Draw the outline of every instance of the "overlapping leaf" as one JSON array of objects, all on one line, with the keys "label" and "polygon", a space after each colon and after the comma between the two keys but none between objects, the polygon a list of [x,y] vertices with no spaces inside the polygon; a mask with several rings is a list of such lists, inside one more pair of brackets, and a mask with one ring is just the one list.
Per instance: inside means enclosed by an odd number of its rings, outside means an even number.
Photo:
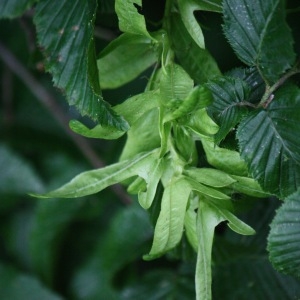
[{"label": "overlapping leaf", "polygon": [[222,77],[218,79],[210,82],[208,85],[209,88],[212,92],[214,99],[213,103],[209,107],[208,111],[212,115],[213,119],[217,122],[220,127],[219,131],[215,136],[215,142],[218,143],[225,138],[229,131],[240,121],[243,116],[247,111],[246,105],[250,90],[246,83],[242,80],[228,77]]},{"label": "overlapping leaf", "polygon": [[297,192],[287,198],[281,207],[278,209],[275,217],[271,224],[271,230],[268,239],[268,247],[270,259],[275,268],[280,272],[300,278],[300,221],[299,217],[300,213],[300,189]]},{"label": "overlapping leaf", "polygon": [[38,0],[10,0],[8,1],[1,1],[0,4],[0,18],[15,18],[21,15],[22,14],[34,4]]},{"label": "overlapping leaf", "polygon": [[276,194],[282,198],[296,191],[300,184],[300,139],[298,134],[299,128],[300,100],[300,90],[295,86],[288,86],[282,88],[274,95],[274,99],[268,107],[254,112],[242,121],[238,129],[237,136],[239,140],[242,158],[244,158],[248,165],[252,175],[266,191]]},{"label": "overlapping leaf", "polygon": [[99,83],[95,54],[93,38],[93,21],[95,16],[96,2],[91,0],[71,2],[66,0],[62,1],[45,0],[40,2],[36,7],[36,13],[34,19],[36,25],[39,43],[44,50],[46,57],[46,67],[52,73],[54,84],[65,91],[70,106],[74,104],[82,115],[87,115],[105,125],[110,125],[122,130],[127,129],[128,125],[124,119],[118,116],[102,98]]},{"label": "overlapping leaf", "polygon": [[279,79],[280,75],[290,68],[294,62],[295,58],[292,45],[293,43],[291,32],[285,20],[285,1],[281,0],[272,0],[268,1],[260,0],[254,2],[250,2],[246,0],[225,0],[223,3],[224,25],[224,32],[232,47],[240,59],[249,66],[257,66],[263,76],[269,83],[273,83]]}]

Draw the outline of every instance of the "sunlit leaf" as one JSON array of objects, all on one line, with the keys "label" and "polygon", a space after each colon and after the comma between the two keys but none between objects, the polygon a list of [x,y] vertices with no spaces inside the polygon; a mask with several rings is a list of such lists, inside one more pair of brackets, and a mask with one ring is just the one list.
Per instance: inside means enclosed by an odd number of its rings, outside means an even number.
[{"label": "sunlit leaf", "polygon": [[300,278],[300,221],[299,217],[300,211],[300,189],[297,192],[287,198],[281,207],[277,210],[276,215],[271,224],[271,230],[268,239],[268,247],[270,259],[275,268],[280,272]]},{"label": "sunlit leaf", "polygon": [[274,96],[273,100],[268,107],[254,112],[242,121],[238,129],[237,134],[241,151],[241,155],[248,164],[250,173],[260,184],[265,191],[284,197],[296,191],[300,184],[300,139],[298,134],[299,128],[300,100],[300,92],[297,86],[290,86],[281,88]]},{"label": "sunlit leaf", "polygon": [[251,2],[244,0],[225,0],[223,3],[224,25],[224,31],[227,38],[239,58],[245,63],[251,66],[257,66],[263,76],[268,82],[273,83],[278,80],[281,74],[291,67],[295,59],[295,54],[293,50],[293,41],[291,32],[285,20],[285,1],[281,0],[274,0],[266,1],[262,0]]},{"label": "sunlit leaf", "polygon": [[70,105],[75,105],[82,115],[87,115],[101,124],[113,126],[124,131],[128,128],[128,124],[111,109],[108,103],[104,101],[102,97],[98,79],[93,36],[93,21],[95,16],[96,2],[92,0],[72,2],[66,0],[62,1],[54,0],[45,0],[38,3],[36,7],[34,20],[37,30],[38,39],[39,43],[43,49],[46,57],[46,68],[52,74],[54,83],[56,86],[64,90]]}]

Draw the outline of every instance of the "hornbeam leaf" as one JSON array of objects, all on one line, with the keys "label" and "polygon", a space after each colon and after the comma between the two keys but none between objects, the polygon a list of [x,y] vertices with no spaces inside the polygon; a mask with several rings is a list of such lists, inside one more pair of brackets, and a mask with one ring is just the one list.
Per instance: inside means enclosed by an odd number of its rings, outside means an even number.
[{"label": "hornbeam leaf", "polygon": [[15,18],[20,16],[21,15],[34,4],[38,0],[9,0],[5,1],[0,1],[0,18]]},{"label": "hornbeam leaf", "polygon": [[93,119],[98,120],[100,124],[112,126],[122,130],[128,129],[128,124],[122,117],[118,116],[102,98],[97,71],[93,35],[93,22],[95,15],[97,2],[92,0],[82,1],[78,0],[74,2],[66,0],[61,1],[57,0],[45,0],[38,3],[36,7],[36,13],[34,19],[36,25],[38,38],[39,43],[44,50],[46,57],[46,68],[52,74],[54,83],[56,86],[64,90],[70,105],[75,105],[82,115],[87,115]]},{"label": "hornbeam leaf", "polygon": [[277,81],[283,73],[293,65],[295,58],[295,54],[293,50],[293,41],[291,32],[285,20],[285,1],[281,0],[271,0],[267,1],[263,0],[254,1],[240,0],[224,0],[223,4],[224,26],[224,32],[232,47],[240,59],[249,66],[257,66],[266,81],[271,84]]},{"label": "hornbeam leaf", "polygon": [[240,121],[243,116],[247,111],[246,105],[250,90],[247,84],[243,81],[237,78],[223,77],[208,83],[208,87],[212,92],[214,100],[212,104],[208,107],[208,111],[216,122],[221,127],[215,136],[215,141],[217,144],[224,139],[230,130]]},{"label": "hornbeam leaf", "polygon": [[300,278],[300,217],[299,219],[300,211],[300,192],[299,188],[297,192],[287,198],[281,207],[277,210],[276,215],[271,224],[271,228],[268,240],[268,246],[269,256],[272,263],[277,270],[285,274],[291,275]]},{"label": "hornbeam leaf", "polygon": [[150,34],[148,33],[144,17],[139,11],[142,7],[142,0],[116,0],[115,4],[115,8],[119,21],[119,26],[120,30],[124,32],[147,36],[147,37],[152,38]]},{"label": "hornbeam leaf", "polygon": [[274,99],[266,109],[261,109],[250,114],[247,118],[243,119],[238,129],[237,134],[241,151],[241,156],[247,163],[253,178],[257,180],[265,191],[278,195],[280,197],[284,197],[296,191],[300,184],[300,138],[299,134],[300,96],[300,91],[298,87],[292,85],[282,88],[274,95]]},{"label": "hornbeam leaf", "polygon": [[191,189],[188,183],[182,178],[173,178],[170,184],[165,188],[161,204],[161,211],[158,218],[155,228],[153,244],[149,254],[143,257],[148,260],[153,259],[162,255],[173,248],[179,243],[182,236],[184,225],[185,214],[188,201]]},{"label": "hornbeam leaf", "polygon": [[124,180],[137,175],[143,178],[147,178],[149,175],[149,168],[152,164],[153,159],[157,156],[157,151],[153,151],[138,155],[133,159],[124,161],[102,168],[84,172],[78,175],[68,183],[54,191],[45,194],[37,195],[32,195],[42,198],[75,198],[93,194],[98,192],[111,185],[124,181]]}]

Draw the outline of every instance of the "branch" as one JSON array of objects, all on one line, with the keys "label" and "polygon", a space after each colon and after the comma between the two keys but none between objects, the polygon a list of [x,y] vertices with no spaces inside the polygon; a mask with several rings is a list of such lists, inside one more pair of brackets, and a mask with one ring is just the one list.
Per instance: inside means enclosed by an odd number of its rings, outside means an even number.
[{"label": "branch", "polygon": [[[74,133],[69,127],[69,119],[61,108],[56,102],[54,98],[43,85],[35,79],[32,75],[0,41],[0,57],[3,61],[23,82],[31,91],[36,97],[47,109],[57,121],[81,152],[94,168],[100,168],[105,166],[105,164],[98,156],[87,141],[82,137]],[[116,195],[120,198],[123,203],[127,204],[131,204],[131,199],[124,190],[121,185],[115,185],[111,187],[111,188]]]}]

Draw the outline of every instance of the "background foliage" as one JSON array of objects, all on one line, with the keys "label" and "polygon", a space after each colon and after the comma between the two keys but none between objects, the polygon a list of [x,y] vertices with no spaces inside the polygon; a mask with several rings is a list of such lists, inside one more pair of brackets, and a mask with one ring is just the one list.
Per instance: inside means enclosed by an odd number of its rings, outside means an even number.
[{"label": "background foliage", "polygon": [[[164,256],[152,261],[143,261],[141,257],[150,251],[153,237],[153,226],[157,219],[163,187],[159,183],[149,215],[138,205],[136,196],[129,197],[122,186],[115,186],[93,195],[72,199],[37,199],[27,196],[27,192],[43,193],[63,184],[81,172],[111,164],[118,160],[126,141],[124,133],[142,114],[139,103],[148,99],[154,99],[148,110],[160,100],[153,87],[141,98],[135,97],[128,107],[117,106],[132,96],[143,92],[151,76],[151,67],[158,57],[152,53],[161,53],[164,60],[168,59],[149,33],[160,28],[165,9],[163,1],[134,1],[135,5],[125,6],[119,1],[102,0],[96,5],[96,1],[14,1],[0,2],[1,25],[0,30],[1,77],[0,142],[0,294],[3,299],[102,299],[104,295],[108,299],[194,299],[196,255],[185,235],[179,245]],[[283,203],[274,196],[261,199],[244,191],[233,195],[235,214],[256,230],[256,236],[239,236],[222,223],[216,227],[212,258],[212,293],[214,299],[300,299],[299,268],[299,192],[294,193],[299,185],[299,154],[297,145],[299,122],[299,74],[276,94],[278,101],[271,102],[267,109],[254,110],[239,103],[246,99],[253,104],[263,95],[266,81],[271,86],[294,64],[295,56],[300,54],[299,25],[299,1],[287,1],[287,23],[279,28],[275,25],[284,22],[284,1],[261,1],[265,15],[257,18],[257,11],[224,14],[224,20],[221,15],[221,1],[178,1],[178,9],[169,16],[170,35],[176,60],[198,85],[221,73],[227,76],[210,81],[208,86],[215,101],[207,110],[218,125],[224,124],[215,136],[215,141],[221,148],[236,149],[236,142],[232,128],[241,122],[237,134],[242,156],[247,162],[251,173],[267,191],[287,200]],[[148,120],[144,119],[128,133],[128,139],[134,142],[122,154],[123,159],[153,148],[160,142],[151,129],[148,133],[140,129]],[[215,157],[206,157],[204,151],[212,145],[196,143],[199,164],[206,167]],[[288,127],[283,121],[279,134],[286,138],[277,142],[272,120],[289,119]],[[260,31],[275,29],[276,34],[259,42]],[[283,180],[273,172],[289,158],[291,163],[285,165]],[[85,139],[67,129],[71,118],[71,129],[90,137],[101,136],[106,139]],[[168,77],[161,79],[166,99],[170,97]],[[249,140],[249,133],[261,130],[261,140]],[[238,9],[243,1],[228,1],[223,4]],[[227,109],[233,92],[238,95],[232,109]],[[194,84],[188,82],[178,92],[180,96]],[[119,25],[116,12],[130,20]],[[156,34],[161,46],[168,42],[163,35]],[[268,249],[272,263],[278,270],[296,276],[282,275],[270,264]],[[256,36],[246,31],[255,25],[257,29]],[[245,70],[235,69],[243,64],[238,59],[251,68]],[[201,25],[205,40],[200,39],[198,21]],[[283,58],[274,64],[268,60],[276,56]],[[104,69],[108,66],[121,66],[121,71],[113,73],[114,67]],[[276,164],[266,163],[266,155],[270,155]],[[139,143],[134,137],[142,135],[146,139]],[[179,149],[183,153],[189,153],[191,144],[187,149]],[[104,125],[89,131],[98,122]],[[198,130],[191,119],[189,127]],[[231,22],[238,15],[242,22]],[[271,122],[259,127],[268,117]],[[282,156],[277,156],[277,149],[283,150]],[[258,150],[261,146],[275,151]],[[271,24],[265,28],[267,15]],[[180,69],[175,76],[184,76]],[[281,205],[280,212],[274,219],[276,211]],[[178,142],[178,148],[188,141]],[[53,78],[44,70],[51,71]],[[127,32],[120,36],[120,30]],[[143,14],[136,14],[137,9]]]}]

